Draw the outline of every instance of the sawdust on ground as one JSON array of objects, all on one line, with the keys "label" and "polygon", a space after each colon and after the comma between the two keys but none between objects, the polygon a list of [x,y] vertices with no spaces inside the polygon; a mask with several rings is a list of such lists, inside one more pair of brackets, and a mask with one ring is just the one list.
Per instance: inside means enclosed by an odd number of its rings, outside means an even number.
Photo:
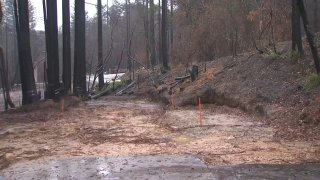
[{"label": "sawdust on ground", "polygon": [[59,109],[35,110],[28,112],[2,113],[0,119],[0,169],[6,168],[12,164],[23,161],[27,161],[41,158],[52,159],[80,156],[108,157],[113,156],[150,155],[197,155],[207,163],[214,165],[259,164],[292,164],[306,162],[320,162],[320,142],[316,141],[312,142],[297,141],[293,142],[285,141],[275,141],[274,136],[274,129],[235,109],[210,105],[204,106],[203,119],[203,127],[199,127],[199,113],[196,107],[188,107],[167,111],[160,105],[140,100],[126,100],[116,101],[116,99],[92,101],[68,109],[62,114]]}]

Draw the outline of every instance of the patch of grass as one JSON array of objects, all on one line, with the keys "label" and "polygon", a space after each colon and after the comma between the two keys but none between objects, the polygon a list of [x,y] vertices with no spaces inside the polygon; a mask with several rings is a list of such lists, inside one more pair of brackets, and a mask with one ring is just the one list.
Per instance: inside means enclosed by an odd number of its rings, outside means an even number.
[{"label": "patch of grass", "polygon": [[313,73],[308,76],[307,77],[303,85],[303,89],[306,91],[309,91],[320,85],[320,76],[318,74],[314,73]]},{"label": "patch of grass", "polygon": [[298,50],[293,50],[295,51],[291,51],[291,59],[293,63],[298,63],[301,59],[301,55]]},{"label": "patch of grass", "polygon": [[280,54],[271,49],[267,49],[265,53],[265,57],[266,59],[275,60],[280,58]]}]

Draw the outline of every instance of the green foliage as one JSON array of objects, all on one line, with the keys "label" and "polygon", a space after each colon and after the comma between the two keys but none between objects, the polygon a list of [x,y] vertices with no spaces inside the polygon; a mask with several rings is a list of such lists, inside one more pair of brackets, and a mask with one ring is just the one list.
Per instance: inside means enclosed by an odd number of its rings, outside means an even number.
[{"label": "green foliage", "polygon": [[301,57],[301,55],[298,50],[293,50],[295,51],[291,51],[291,59],[293,63],[296,63],[300,61]]},{"label": "green foliage", "polygon": [[276,52],[272,49],[267,49],[264,56],[265,56],[266,59],[275,60],[279,59],[280,58],[280,54]]},{"label": "green foliage", "polygon": [[107,90],[110,92],[115,92],[120,89],[127,85],[126,81],[118,81],[114,82],[114,86],[112,81],[107,87]]},{"label": "green foliage", "polygon": [[314,73],[313,73],[309,75],[306,79],[303,85],[303,89],[306,91],[309,91],[320,85],[320,76],[318,74]]}]

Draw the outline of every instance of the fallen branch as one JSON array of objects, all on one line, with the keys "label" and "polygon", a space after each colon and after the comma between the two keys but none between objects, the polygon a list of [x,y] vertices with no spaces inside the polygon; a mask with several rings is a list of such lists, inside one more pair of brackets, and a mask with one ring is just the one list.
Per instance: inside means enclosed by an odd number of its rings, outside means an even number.
[{"label": "fallen branch", "polygon": [[123,89],[116,93],[116,96],[120,96],[124,94],[124,92],[132,87],[136,84],[136,81],[131,82],[128,86],[127,86]]},{"label": "fallen branch", "polygon": [[192,75],[185,75],[187,76],[177,77],[174,79],[177,81],[184,80],[192,77],[190,76]]},{"label": "fallen branch", "polygon": [[183,80],[179,80],[181,81],[177,81],[170,87],[170,91],[174,88],[181,83],[182,83]]}]

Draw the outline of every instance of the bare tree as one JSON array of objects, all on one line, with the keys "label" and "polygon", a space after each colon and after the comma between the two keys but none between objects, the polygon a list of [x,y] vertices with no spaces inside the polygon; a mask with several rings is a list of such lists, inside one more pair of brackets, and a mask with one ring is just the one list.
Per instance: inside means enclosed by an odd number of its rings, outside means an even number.
[{"label": "bare tree", "polygon": [[75,29],[74,60],[74,77],[73,90],[75,95],[78,96],[87,96],[86,85],[86,52],[85,23],[86,19],[85,6],[85,1],[83,0],[79,0],[75,1]]},{"label": "bare tree", "polygon": [[65,90],[68,93],[70,93],[71,89],[71,52],[70,33],[70,4],[69,0],[64,0],[62,1],[63,21],[63,82]]},{"label": "bare tree", "polygon": [[16,28],[18,44],[19,58],[20,73],[22,89],[22,97],[23,95],[22,103],[23,105],[30,104],[39,100],[39,98],[37,94],[34,76],[34,71],[32,61],[30,42],[29,16],[28,5],[28,1],[22,0],[18,0],[18,3],[14,0],[14,7],[16,23]]}]

